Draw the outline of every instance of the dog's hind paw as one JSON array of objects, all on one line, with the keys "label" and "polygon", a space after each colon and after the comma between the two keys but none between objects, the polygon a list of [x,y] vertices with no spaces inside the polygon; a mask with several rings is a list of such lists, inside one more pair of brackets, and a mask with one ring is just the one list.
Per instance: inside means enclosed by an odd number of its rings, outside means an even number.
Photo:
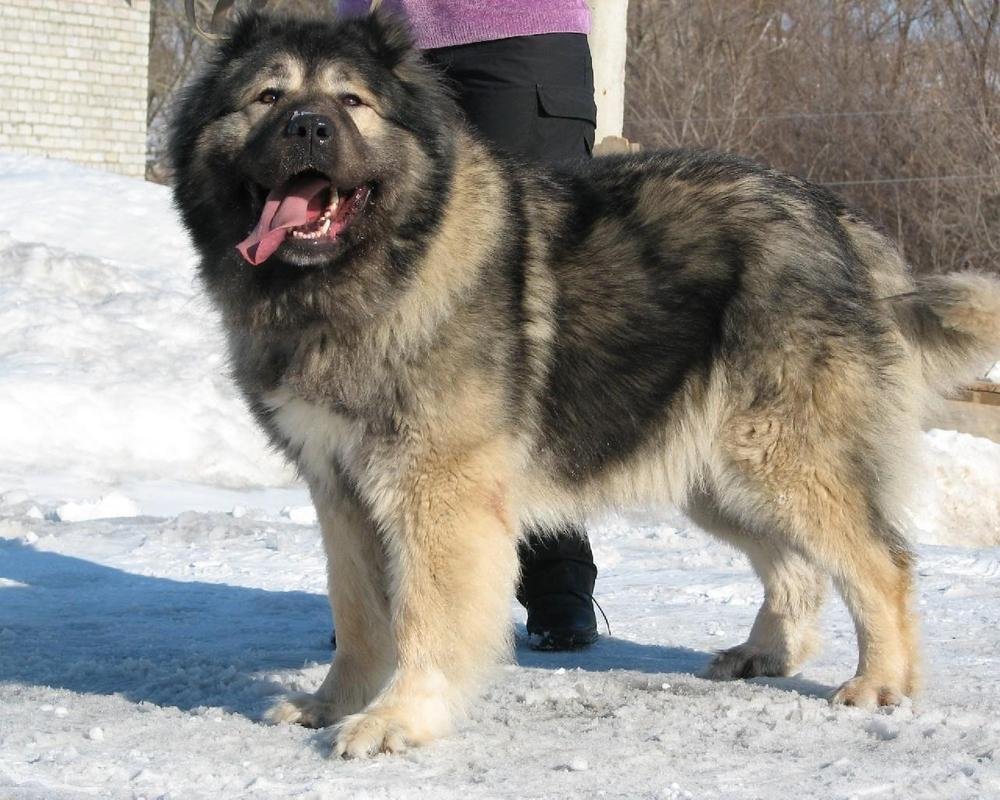
[{"label": "dog's hind paw", "polygon": [[897,706],[902,704],[905,694],[901,689],[862,675],[851,679],[834,692],[830,699],[830,703],[872,709],[881,706]]},{"label": "dog's hind paw", "polygon": [[266,713],[264,718],[268,722],[274,724],[298,724],[308,728],[320,728],[327,727],[337,722],[339,718],[333,706],[329,701],[314,694],[306,693],[290,695],[270,708]]},{"label": "dog's hind paw", "polygon": [[709,665],[705,673],[706,677],[713,680],[728,680],[743,679],[761,676],[770,677],[781,677],[788,674],[787,660],[783,656],[761,650],[745,643],[737,646],[718,652]]}]

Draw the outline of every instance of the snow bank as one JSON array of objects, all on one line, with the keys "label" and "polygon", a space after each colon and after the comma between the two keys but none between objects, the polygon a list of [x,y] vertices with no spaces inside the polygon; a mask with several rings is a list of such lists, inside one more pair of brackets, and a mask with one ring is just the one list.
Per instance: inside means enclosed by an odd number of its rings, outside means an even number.
[{"label": "snow bank", "polygon": [[75,522],[101,519],[135,517],[140,514],[139,506],[130,498],[118,492],[112,492],[95,501],[87,502],[71,502],[60,505],[55,511],[54,518],[59,521],[66,522]]},{"label": "snow bank", "polygon": [[969,547],[987,547],[1000,546],[1000,444],[987,439],[953,431],[933,430],[924,434],[925,449],[918,480],[910,505],[911,518],[916,539],[922,543]]},{"label": "snow bank", "polygon": [[[111,487],[126,479],[168,479],[228,486],[289,484],[292,474],[278,457],[268,452],[227,378],[221,338],[214,318],[196,290],[192,255],[162,187],[55,163],[0,156],[0,473],[63,472],[85,477],[91,482]],[[45,243],[25,242],[25,238],[44,238]]]}]

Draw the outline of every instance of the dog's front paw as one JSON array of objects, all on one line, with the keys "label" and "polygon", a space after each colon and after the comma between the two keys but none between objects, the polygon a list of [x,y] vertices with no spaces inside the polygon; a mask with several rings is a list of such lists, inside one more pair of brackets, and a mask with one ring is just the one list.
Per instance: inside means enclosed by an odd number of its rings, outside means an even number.
[{"label": "dog's front paw", "polygon": [[334,730],[332,755],[347,758],[361,758],[383,753],[400,753],[413,746],[423,745],[446,734],[451,728],[451,713],[448,705],[441,697],[420,697],[400,701],[396,698],[372,704],[364,711],[345,717]]},{"label": "dog's front paw", "polygon": [[843,684],[830,698],[830,703],[873,709],[879,706],[896,706],[901,704],[905,695],[902,689],[887,682],[876,680],[867,676],[862,675],[851,679]]},{"label": "dog's front paw", "polygon": [[713,680],[725,680],[744,679],[761,676],[772,677],[780,677],[788,674],[787,659],[782,655],[765,651],[745,643],[740,645],[718,652],[707,668],[705,676]]},{"label": "dog's front paw", "polygon": [[321,728],[330,726],[339,720],[344,714],[339,714],[332,701],[318,694],[302,693],[288,696],[270,708],[265,715],[265,720],[273,724],[298,724],[308,728]]},{"label": "dog's front paw", "polygon": [[336,729],[333,745],[333,756],[347,758],[361,758],[373,756],[382,753],[401,753],[411,746],[424,743],[403,715],[391,709],[376,709],[371,711],[358,713],[345,718]]}]

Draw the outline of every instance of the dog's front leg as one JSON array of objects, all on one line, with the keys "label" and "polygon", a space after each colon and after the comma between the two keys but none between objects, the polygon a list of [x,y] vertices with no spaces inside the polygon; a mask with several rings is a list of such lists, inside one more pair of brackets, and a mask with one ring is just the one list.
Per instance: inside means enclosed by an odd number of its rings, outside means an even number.
[{"label": "dog's front leg", "polygon": [[318,515],[327,557],[329,597],[334,618],[337,646],[330,669],[323,683],[315,693],[292,695],[268,711],[267,719],[274,722],[292,722],[316,728],[329,726],[364,708],[386,684],[394,669],[395,661],[389,610],[386,559],[380,535],[364,504],[346,481],[336,479],[332,485],[311,485],[311,492]]},{"label": "dog's front leg", "polygon": [[453,720],[488,669],[510,646],[509,611],[517,574],[516,539],[518,529],[508,506],[504,466],[506,452],[499,446],[442,458],[439,450],[403,477],[389,504],[386,536],[390,586],[390,603],[397,662],[387,687],[361,712],[345,718],[335,731],[334,753],[354,757],[404,750],[409,745],[421,745],[449,731]]}]

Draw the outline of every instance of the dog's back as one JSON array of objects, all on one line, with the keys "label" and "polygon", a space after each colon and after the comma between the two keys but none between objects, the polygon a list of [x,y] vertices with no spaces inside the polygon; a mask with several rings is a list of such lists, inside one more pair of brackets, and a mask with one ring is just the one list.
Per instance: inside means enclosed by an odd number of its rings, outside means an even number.
[{"label": "dog's back", "polygon": [[677,152],[605,160],[557,181],[561,218],[537,234],[552,275],[545,287],[552,319],[541,362],[548,366],[538,406],[537,466],[524,488],[525,515],[550,522],[561,513],[583,513],[615,502],[681,502],[702,525],[746,551],[765,586],[765,603],[747,643],[718,655],[709,672],[719,678],[789,674],[815,647],[814,625],[831,575],[857,621],[861,653],[858,676],[840,689],[836,699],[853,704],[893,704],[919,684],[915,626],[910,605],[912,556],[898,524],[926,390],[955,386],[981,361],[1000,353],[1000,281],[977,273],[912,279],[894,243],[825,190],[733,157]]}]

